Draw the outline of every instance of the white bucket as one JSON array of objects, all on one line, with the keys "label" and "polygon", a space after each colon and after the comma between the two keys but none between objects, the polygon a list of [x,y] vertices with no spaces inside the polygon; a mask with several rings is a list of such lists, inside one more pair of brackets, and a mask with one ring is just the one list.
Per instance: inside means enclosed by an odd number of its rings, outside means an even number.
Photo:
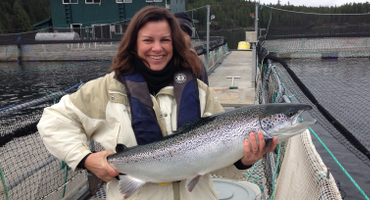
[{"label": "white bucket", "polygon": [[223,179],[213,179],[213,183],[215,187],[216,192],[218,195],[220,200],[259,200],[261,196],[260,193],[258,186],[257,186],[252,183],[238,181]]}]

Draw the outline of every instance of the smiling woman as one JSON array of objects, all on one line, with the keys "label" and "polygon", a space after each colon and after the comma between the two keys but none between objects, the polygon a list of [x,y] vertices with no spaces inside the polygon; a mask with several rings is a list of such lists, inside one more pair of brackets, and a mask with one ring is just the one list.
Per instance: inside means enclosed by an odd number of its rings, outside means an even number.
[{"label": "smiling woman", "polygon": [[[118,52],[113,61],[111,69],[113,72],[101,78],[88,82],[73,94],[64,96],[59,103],[45,109],[38,125],[39,132],[47,149],[55,156],[64,161],[74,170],[85,168],[107,183],[107,200],[114,199],[123,199],[123,195],[129,199],[204,199],[217,200],[218,198],[213,185],[211,175],[204,170],[200,170],[198,174],[192,174],[191,184],[187,183],[186,179],[182,180],[176,179],[172,182],[163,184],[151,180],[144,184],[142,180],[129,178],[125,185],[119,185],[116,176],[120,173],[125,173],[107,163],[107,157],[117,151],[123,146],[131,147],[153,143],[175,133],[188,123],[225,111],[206,84],[196,78],[200,74],[202,69],[197,54],[188,47],[189,43],[185,42],[181,29],[174,15],[168,9],[152,6],[148,6],[138,11],[132,19],[120,44]],[[277,139],[274,139],[270,148],[266,148],[262,132],[258,132],[258,139],[255,133],[250,133],[250,140],[242,141],[238,146],[242,151],[234,157],[239,161],[212,173],[231,178],[236,178],[242,175],[246,169],[262,158],[264,151],[270,152],[276,147]],[[106,150],[94,153],[85,145],[90,138],[100,144]],[[198,185],[193,189],[187,190],[185,185]],[[142,165],[148,165],[152,159],[147,159]],[[150,158],[155,155],[154,150],[148,153]],[[161,174],[153,174],[160,179]],[[136,190],[125,190],[132,187]],[[210,160],[218,160],[211,156]],[[162,167],[156,170],[164,170]]]},{"label": "smiling woman", "polygon": [[[174,68],[185,68],[191,70],[197,77],[201,72],[201,66],[198,61],[197,54],[189,49],[187,44],[184,39],[182,34],[182,30],[173,14],[164,9],[158,9],[160,7],[150,6],[141,10],[135,15],[131,21],[135,21],[137,23],[130,23],[123,38],[122,39],[116,57],[114,58],[111,70],[126,75],[133,73],[137,67],[135,63],[137,62],[137,56],[148,66],[150,66],[146,57],[150,53],[158,59],[158,49],[153,50],[153,44],[160,41],[163,49],[160,53],[171,53],[171,55],[166,55],[165,61],[167,65],[172,58],[174,64]],[[152,47],[151,52],[145,52],[145,57],[139,49],[141,46],[147,48]],[[169,48],[164,48],[166,45],[172,46],[172,52],[169,52]],[[149,46],[149,40],[152,40],[151,43]],[[146,44],[138,46],[140,41],[140,44]],[[142,38],[144,36],[147,38]],[[154,47],[157,48],[160,46]]]},{"label": "smiling woman", "polygon": [[142,27],[138,33],[137,46],[137,53],[139,57],[143,60],[146,66],[150,69],[154,71],[158,71],[164,69],[171,59],[173,54],[172,40],[171,33],[171,29],[167,21],[163,20],[161,21],[149,22]]}]

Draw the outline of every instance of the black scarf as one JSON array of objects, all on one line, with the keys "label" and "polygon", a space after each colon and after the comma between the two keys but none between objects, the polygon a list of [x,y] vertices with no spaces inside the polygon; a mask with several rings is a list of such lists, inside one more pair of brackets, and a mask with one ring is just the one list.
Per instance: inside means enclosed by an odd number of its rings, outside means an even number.
[{"label": "black scarf", "polygon": [[138,71],[142,74],[146,81],[150,93],[155,95],[156,94],[164,87],[168,85],[172,82],[175,71],[173,59],[172,58],[169,62],[165,67],[165,68],[159,71],[154,71],[150,69],[145,65],[141,59],[137,58],[136,59],[136,64]]}]

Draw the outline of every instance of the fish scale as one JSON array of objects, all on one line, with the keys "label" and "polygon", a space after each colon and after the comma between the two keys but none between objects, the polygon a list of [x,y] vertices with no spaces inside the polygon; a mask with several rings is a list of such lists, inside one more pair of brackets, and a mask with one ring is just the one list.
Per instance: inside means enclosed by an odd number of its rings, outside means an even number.
[{"label": "fish scale", "polygon": [[200,177],[205,174],[231,165],[243,157],[244,153],[244,140],[249,138],[249,132],[262,132],[268,144],[270,143],[273,137],[277,137],[279,142],[304,131],[307,127],[316,123],[316,120],[312,122],[302,121],[296,120],[303,111],[311,109],[311,106],[303,104],[264,104],[239,108],[196,120],[185,125],[171,135],[160,140],[149,144],[132,147],[124,150],[108,157],[108,161],[111,166],[124,175],[120,175],[119,189],[126,199],[147,182],[158,183],[169,182],[187,179],[187,190],[192,191]]}]

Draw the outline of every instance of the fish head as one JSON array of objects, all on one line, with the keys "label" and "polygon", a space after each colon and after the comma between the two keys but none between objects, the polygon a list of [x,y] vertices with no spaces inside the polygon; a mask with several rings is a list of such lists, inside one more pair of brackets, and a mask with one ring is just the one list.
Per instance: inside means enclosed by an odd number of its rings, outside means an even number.
[{"label": "fish head", "polygon": [[316,118],[312,121],[306,121],[299,119],[301,115],[304,111],[312,109],[311,105],[303,104],[297,104],[283,103],[279,104],[271,104],[267,105],[264,111],[260,116],[260,123],[263,130],[271,137],[276,137],[279,143],[297,134],[301,133],[309,127],[317,123]]}]

